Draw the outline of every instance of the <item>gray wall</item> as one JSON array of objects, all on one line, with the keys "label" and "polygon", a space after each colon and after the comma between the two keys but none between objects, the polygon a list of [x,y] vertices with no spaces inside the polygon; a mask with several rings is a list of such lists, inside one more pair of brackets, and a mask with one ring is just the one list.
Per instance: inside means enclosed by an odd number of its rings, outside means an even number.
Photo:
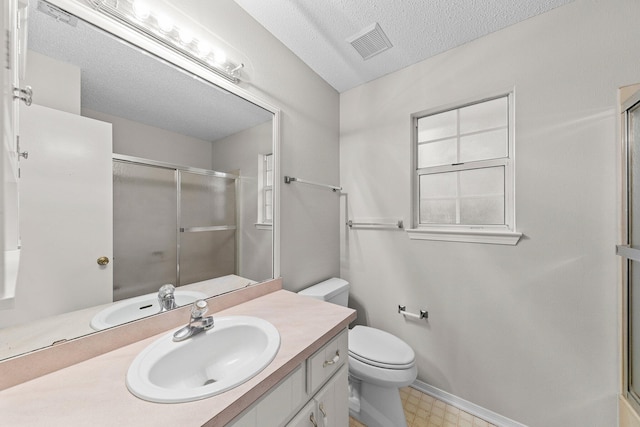
[{"label": "gray wall", "polygon": [[241,236],[239,252],[238,275],[254,280],[259,281],[272,277],[272,230],[256,228],[258,208],[258,155],[273,153],[272,121],[265,123],[213,142],[212,166],[214,170],[232,173],[240,173],[239,186],[237,196],[241,201],[240,205],[239,222]]},{"label": "gray wall", "polygon": [[211,142],[180,134],[126,119],[88,109],[82,109],[82,115],[113,124],[113,152],[117,154],[126,155],[159,161],[205,169],[212,169],[211,160],[212,146]]},{"label": "gray wall", "polygon": [[[363,230],[342,232],[342,276],[352,283],[352,302],[361,309],[358,321],[390,331],[404,339],[416,350],[420,380],[532,427],[616,426],[616,396],[619,384],[617,260],[615,253],[618,224],[618,88],[640,80],[639,28],[640,3],[634,0],[580,0],[341,94],[341,183],[349,195],[347,208],[351,217],[410,217],[410,114],[515,88],[515,153],[517,229],[525,234],[517,246],[507,246],[410,240],[404,232]],[[394,311],[401,302],[414,311],[425,306],[430,313],[429,323],[406,321]]]}]

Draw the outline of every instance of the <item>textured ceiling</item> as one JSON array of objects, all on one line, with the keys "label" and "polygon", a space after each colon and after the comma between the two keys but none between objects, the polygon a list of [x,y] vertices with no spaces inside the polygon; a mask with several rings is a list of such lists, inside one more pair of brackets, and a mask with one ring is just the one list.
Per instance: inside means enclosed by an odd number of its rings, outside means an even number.
[{"label": "textured ceiling", "polygon": [[31,1],[28,26],[28,48],[45,55],[78,66],[81,70],[81,103],[82,107],[135,121],[208,141],[213,141],[270,120],[273,114],[236,96],[203,81],[129,45],[82,21],[78,21],[76,28],[61,22],[35,9],[36,1]]},{"label": "textured ceiling", "polygon": [[[234,0],[244,9],[339,92],[347,90],[498,30],[565,4],[574,0],[322,0]],[[365,61],[346,40],[377,21],[394,47]]]}]

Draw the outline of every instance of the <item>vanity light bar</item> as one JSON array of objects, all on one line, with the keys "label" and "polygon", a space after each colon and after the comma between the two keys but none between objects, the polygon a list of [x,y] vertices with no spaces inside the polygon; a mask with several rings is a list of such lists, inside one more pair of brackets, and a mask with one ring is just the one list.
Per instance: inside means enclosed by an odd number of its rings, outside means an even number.
[{"label": "vanity light bar", "polygon": [[193,61],[199,65],[213,72],[217,75],[235,84],[241,82],[238,75],[244,64],[231,63],[223,51],[214,49],[204,41],[196,39],[188,29],[178,28],[169,15],[155,14],[146,2],[138,0],[86,0],[94,9],[139,32],[177,53]]}]

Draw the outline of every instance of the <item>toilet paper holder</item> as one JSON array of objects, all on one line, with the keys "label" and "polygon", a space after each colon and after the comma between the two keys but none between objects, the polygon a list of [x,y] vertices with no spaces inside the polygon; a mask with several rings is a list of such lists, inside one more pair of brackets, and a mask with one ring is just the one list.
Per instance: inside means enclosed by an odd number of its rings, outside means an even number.
[{"label": "toilet paper holder", "polygon": [[428,311],[426,310],[420,310],[419,314],[412,313],[406,311],[406,306],[404,305],[398,305],[398,313],[404,315],[402,316],[409,317],[419,319],[428,319]]}]

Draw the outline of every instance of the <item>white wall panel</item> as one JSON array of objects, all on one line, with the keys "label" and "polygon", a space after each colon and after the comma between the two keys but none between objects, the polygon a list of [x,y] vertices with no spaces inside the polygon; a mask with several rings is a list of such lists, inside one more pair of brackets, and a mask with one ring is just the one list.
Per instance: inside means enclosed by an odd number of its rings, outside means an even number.
[{"label": "white wall panel", "polygon": [[[632,40],[640,39],[640,28],[633,22],[640,13],[640,3],[632,0],[599,1],[579,0],[341,94],[341,184],[349,194],[347,207],[350,217],[404,217],[406,224],[411,216],[410,191],[411,114],[515,89],[516,204],[517,229],[525,235],[516,247],[508,246],[409,240],[403,232],[372,230],[342,231],[341,275],[352,283],[352,304],[359,309],[359,321],[387,330],[407,341],[416,351],[420,380],[532,427],[616,426],[616,395],[618,388],[617,303],[617,262],[614,248],[617,236],[617,89],[640,79],[640,54]],[[394,309],[401,302],[411,312],[423,307],[429,310],[429,323],[406,321]]]}]

